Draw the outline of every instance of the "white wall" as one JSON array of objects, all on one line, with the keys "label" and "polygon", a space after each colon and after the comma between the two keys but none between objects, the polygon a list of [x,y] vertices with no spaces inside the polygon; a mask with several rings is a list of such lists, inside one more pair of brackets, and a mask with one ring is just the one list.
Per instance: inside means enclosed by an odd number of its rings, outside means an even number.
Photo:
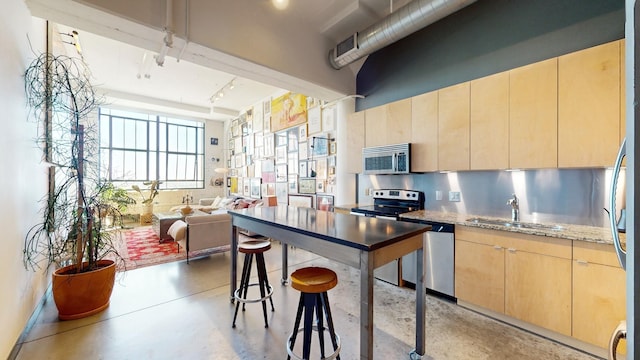
[{"label": "white wall", "polygon": [[31,315],[45,291],[50,277],[42,271],[27,271],[22,262],[22,253],[23,241],[29,228],[36,222],[39,206],[38,202],[47,192],[46,166],[41,163],[40,153],[35,147],[34,138],[38,135],[34,121],[28,121],[28,111],[25,103],[24,88],[22,75],[27,65],[36,56],[30,48],[29,39],[34,52],[38,53],[45,49],[46,26],[44,21],[32,17],[22,0],[8,0],[3,2],[3,10],[0,14],[0,47],[2,51],[0,62],[0,107],[2,111],[2,130],[0,134],[0,168],[2,172],[0,179],[0,198],[2,202],[0,221],[2,251],[0,253],[0,315],[2,326],[0,341],[0,358],[7,358]]}]

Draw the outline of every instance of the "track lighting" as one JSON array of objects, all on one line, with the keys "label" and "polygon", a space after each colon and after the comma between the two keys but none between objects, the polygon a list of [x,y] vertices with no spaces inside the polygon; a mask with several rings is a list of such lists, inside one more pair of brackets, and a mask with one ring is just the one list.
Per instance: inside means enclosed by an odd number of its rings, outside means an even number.
[{"label": "track lighting", "polygon": [[229,82],[224,85],[212,95],[209,99],[211,103],[215,103],[216,102],[224,97],[226,93],[225,91],[228,90],[233,90],[235,87],[235,82],[236,78],[234,76]]}]

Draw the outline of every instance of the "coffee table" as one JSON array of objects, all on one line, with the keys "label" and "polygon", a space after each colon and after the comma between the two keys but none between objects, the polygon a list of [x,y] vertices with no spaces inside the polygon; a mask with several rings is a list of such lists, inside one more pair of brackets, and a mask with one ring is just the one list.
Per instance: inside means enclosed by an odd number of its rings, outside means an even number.
[{"label": "coffee table", "polygon": [[[157,213],[153,213],[152,218],[152,227],[154,231],[159,237],[159,242],[161,243],[165,241],[174,241],[167,233],[172,224],[178,220],[184,220],[185,216],[180,212],[159,212]],[[191,213],[186,216],[199,215],[206,215],[207,213],[201,211],[195,210]]]}]

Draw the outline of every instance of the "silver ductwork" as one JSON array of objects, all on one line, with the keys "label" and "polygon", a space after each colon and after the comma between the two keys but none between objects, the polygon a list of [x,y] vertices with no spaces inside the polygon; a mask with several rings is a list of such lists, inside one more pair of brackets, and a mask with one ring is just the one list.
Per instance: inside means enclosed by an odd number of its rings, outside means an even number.
[{"label": "silver ductwork", "polygon": [[339,69],[373,52],[391,44],[461,9],[473,3],[478,0],[414,0],[396,11],[377,23],[353,35],[341,42],[329,52],[329,60],[334,69]]}]

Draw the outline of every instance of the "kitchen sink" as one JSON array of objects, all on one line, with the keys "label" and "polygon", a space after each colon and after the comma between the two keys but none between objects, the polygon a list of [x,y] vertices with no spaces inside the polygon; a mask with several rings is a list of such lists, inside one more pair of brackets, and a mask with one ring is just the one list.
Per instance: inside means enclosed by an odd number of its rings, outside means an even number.
[{"label": "kitchen sink", "polygon": [[559,231],[563,230],[563,227],[558,225],[551,225],[535,223],[531,223],[508,221],[494,219],[478,218],[471,218],[466,220],[472,223],[494,225],[507,227],[544,230]]}]

